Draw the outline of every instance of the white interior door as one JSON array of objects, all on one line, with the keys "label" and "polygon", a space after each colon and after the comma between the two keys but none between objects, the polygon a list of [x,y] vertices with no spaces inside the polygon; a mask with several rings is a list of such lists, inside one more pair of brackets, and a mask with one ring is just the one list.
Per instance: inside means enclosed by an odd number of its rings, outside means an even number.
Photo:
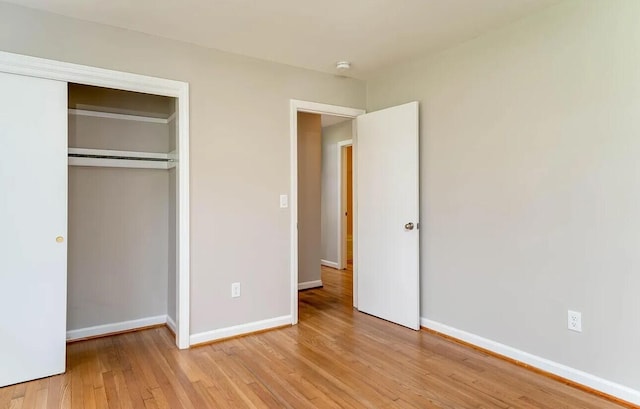
[{"label": "white interior door", "polygon": [[65,368],[67,223],[67,83],[0,72],[0,150],[3,156],[0,166],[0,309],[3,313],[0,322],[0,387],[64,372]]},{"label": "white interior door", "polygon": [[357,265],[358,275],[357,289],[359,310],[413,329],[420,329],[419,310],[419,234],[417,229],[419,220],[419,161],[418,138],[418,101],[362,115],[357,117],[356,164],[357,217],[356,226]]}]

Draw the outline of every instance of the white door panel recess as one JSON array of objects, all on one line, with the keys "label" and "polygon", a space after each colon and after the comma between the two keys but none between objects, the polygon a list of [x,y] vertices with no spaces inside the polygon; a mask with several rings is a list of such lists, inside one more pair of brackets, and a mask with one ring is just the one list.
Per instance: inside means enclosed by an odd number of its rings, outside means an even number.
[{"label": "white door panel recess", "polygon": [[358,310],[385,319],[416,330],[420,328],[419,311],[419,192],[418,101],[362,115],[357,117],[356,164],[357,226]]},{"label": "white door panel recess", "polygon": [[4,73],[0,73],[0,150],[4,156],[0,164],[0,255],[2,262],[0,274],[0,310],[4,313],[0,323],[0,387],[65,372],[67,222],[67,82]]}]

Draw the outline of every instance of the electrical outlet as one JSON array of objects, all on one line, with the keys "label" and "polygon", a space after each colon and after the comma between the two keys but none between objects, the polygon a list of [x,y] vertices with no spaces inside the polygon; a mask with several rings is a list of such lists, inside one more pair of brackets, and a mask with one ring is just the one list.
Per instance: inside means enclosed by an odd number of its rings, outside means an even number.
[{"label": "electrical outlet", "polygon": [[240,283],[238,282],[231,284],[231,297],[234,298],[240,297]]},{"label": "electrical outlet", "polygon": [[578,332],[582,332],[581,313],[579,312],[569,310],[568,313],[568,329],[574,331]]}]

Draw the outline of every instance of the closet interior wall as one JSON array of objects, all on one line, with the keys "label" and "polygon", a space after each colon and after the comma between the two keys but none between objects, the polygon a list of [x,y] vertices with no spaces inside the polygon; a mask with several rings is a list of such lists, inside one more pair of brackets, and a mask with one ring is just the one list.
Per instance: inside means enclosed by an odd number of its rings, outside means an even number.
[{"label": "closet interior wall", "polygon": [[[176,278],[176,169],[161,169],[97,166],[69,166],[68,286],[67,331],[75,331],[98,326],[112,326],[133,321],[148,322],[160,322],[168,316],[175,322],[176,314],[175,290]],[[168,153],[176,149],[175,99],[165,97],[73,84],[69,84],[69,147],[126,151]],[[137,116],[162,120],[150,121],[131,119]],[[128,119],[119,115],[105,117],[102,113],[129,115]]]}]

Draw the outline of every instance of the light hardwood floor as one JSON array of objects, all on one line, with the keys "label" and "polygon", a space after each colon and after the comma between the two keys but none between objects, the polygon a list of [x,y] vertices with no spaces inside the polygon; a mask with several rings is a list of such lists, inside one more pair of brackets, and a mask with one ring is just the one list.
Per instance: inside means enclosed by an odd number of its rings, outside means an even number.
[{"label": "light hardwood floor", "polygon": [[300,325],[180,351],[176,349],[170,333],[165,327],[70,344],[68,348],[68,370],[66,374],[0,389],[0,408],[287,408],[566,408],[605,409],[622,407],[587,393],[424,331],[415,332],[355,311],[351,307],[351,274],[323,267],[324,288],[300,292]]}]

